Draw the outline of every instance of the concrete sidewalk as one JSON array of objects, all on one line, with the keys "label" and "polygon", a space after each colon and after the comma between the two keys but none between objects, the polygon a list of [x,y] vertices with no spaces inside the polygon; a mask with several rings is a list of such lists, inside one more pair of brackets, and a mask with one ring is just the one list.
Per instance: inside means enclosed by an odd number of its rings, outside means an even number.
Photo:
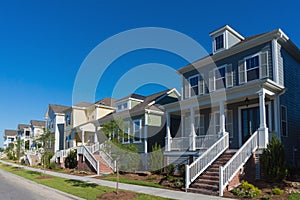
[{"label": "concrete sidewalk", "polygon": [[[202,200],[215,200],[215,199],[219,200],[223,199],[224,200],[228,200],[228,198],[224,198],[220,197],[206,195],[193,193],[189,193],[164,189],[149,187],[135,185],[129,184],[119,183],[119,188],[123,190],[127,190],[135,192],[147,194],[157,196],[174,199],[183,200],[193,199]],[[72,179],[81,181],[85,182],[94,183],[103,186],[112,187],[112,188],[116,187],[116,183],[111,181],[101,180],[89,177],[87,177],[72,175],[61,173],[49,171],[45,171],[45,173],[49,175],[60,177],[68,179]],[[1,160],[0,161],[1,163],[17,167],[24,168],[24,169],[43,173],[44,171],[44,170],[25,166],[12,163]]]}]

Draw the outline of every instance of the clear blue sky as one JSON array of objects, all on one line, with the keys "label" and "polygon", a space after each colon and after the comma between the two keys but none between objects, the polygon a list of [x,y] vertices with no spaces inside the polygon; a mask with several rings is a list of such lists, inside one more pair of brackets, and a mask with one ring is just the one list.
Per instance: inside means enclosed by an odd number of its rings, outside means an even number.
[{"label": "clear blue sky", "polygon": [[[0,147],[2,146],[4,129],[16,129],[19,123],[28,123],[32,119],[43,119],[48,103],[71,105],[73,85],[77,71],[88,53],[101,42],[113,35],[129,29],[149,26],[170,28],[188,35],[200,43],[207,51],[211,53],[211,43],[208,33],[226,24],[230,25],[245,37],[279,28],[283,29],[296,45],[300,46],[299,5],[298,1],[271,2],[254,0],[250,1],[189,1],[153,0],[149,1],[137,0],[104,1],[98,0],[67,1],[61,0],[41,1],[37,0],[17,1],[0,1],[0,89],[2,98],[0,100]],[[116,61],[107,73],[107,79],[101,80],[106,89],[96,93],[97,99],[110,95],[111,87],[121,74],[117,69],[121,66],[127,66],[126,70],[135,65],[152,62],[163,63],[177,69],[186,62],[166,52],[154,51],[147,52],[136,52],[123,57]],[[151,91],[149,86],[143,88],[138,91],[146,95],[162,88],[157,86]]]}]

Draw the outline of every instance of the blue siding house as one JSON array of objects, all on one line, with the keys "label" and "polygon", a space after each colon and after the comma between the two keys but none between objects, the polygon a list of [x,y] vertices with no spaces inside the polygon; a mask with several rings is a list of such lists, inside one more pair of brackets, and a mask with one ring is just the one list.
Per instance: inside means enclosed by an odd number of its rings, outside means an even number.
[{"label": "blue siding house", "polygon": [[186,164],[186,190],[195,192],[223,194],[224,189],[234,187],[236,178],[248,160],[253,160],[256,167],[256,178],[260,178],[259,161],[259,156],[270,140],[273,134],[283,142],[288,162],[295,165],[300,166],[300,102],[300,85],[297,79],[300,78],[300,52],[283,31],[279,29],[245,38],[228,25],[210,33],[212,41],[212,54],[177,70],[182,77],[182,97],[181,101],[165,105],[166,111],[166,143],[164,155],[167,163]]}]

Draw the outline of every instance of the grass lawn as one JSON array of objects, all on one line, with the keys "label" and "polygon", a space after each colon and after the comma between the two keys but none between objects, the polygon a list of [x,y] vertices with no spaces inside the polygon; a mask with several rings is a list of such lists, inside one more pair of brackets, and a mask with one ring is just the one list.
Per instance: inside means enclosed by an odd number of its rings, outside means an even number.
[{"label": "grass lawn", "polygon": [[300,198],[300,193],[294,193],[290,194],[287,200],[299,200]]},{"label": "grass lawn", "polygon": [[[14,167],[2,164],[0,164],[0,169],[4,170],[25,178],[35,182],[41,184],[48,186],[73,195],[90,200],[98,199],[95,196],[100,195],[105,193],[114,191],[114,189],[109,187],[101,186],[91,183],[82,182],[77,180],[67,179],[47,175],[43,175],[42,173],[25,170],[21,168]],[[143,199],[150,200],[154,199],[163,200],[167,198],[158,197],[144,194],[143,194],[138,193],[136,200],[145,200]]]},{"label": "grass lawn", "polygon": [[[127,178],[121,177],[120,176],[119,181],[120,183],[124,183],[136,185],[145,186],[159,188],[161,188],[161,185],[157,184],[159,183],[148,182],[140,180],[132,180]],[[102,180],[107,180],[116,182],[116,177],[111,177],[110,176],[102,178]]]}]

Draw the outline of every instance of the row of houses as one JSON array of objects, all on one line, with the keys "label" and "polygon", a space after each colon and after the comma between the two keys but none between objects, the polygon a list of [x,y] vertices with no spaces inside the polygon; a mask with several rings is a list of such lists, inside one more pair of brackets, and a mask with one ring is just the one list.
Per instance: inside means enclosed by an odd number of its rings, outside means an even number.
[{"label": "row of houses", "polygon": [[223,194],[224,189],[237,184],[236,179],[247,162],[253,162],[255,178],[260,178],[259,161],[259,156],[267,146],[272,136],[279,138],[283,143],[286,154],[287,162],[296,166],[300,167],[300,132],[300,102],[300,85],[298,79],[300,75],[300,51],[284,32],[279,29],[245,38],[231,27],[227,25],[210,33],[213,53],[177,70],[181,77],[181,89],[180,93],[175,89],[170,89],[147,96],[136,94],[131,94],[121,99],[106,98],[94,103],[83,102],[69,107],[50,104],[46,113],[46,126],[55,136],[53,150],[57,153],[56,158],[57,162],[63,161],[62,157],[67,154],[68,149],[76,148],[79,155],[79,163],[79,167],[92,168],[97,172],[101,171],[101,163],[105,164],[113,170],[112,161],[109,154],[101,152],[106,140],[114,138],[113,131],[106,139],[101,132],[103,125],[117,118],[121,118],[124,122],[124,134],[119,139],[123,145],[130,144],[136,146],[140,154],[146,155],[143,164],[147,170],[147,154],[151,153],[152,146],[156,143],[163,147],[164,159],[164,164],[186,164],[185,185],[187,191],[195,192]]}]

